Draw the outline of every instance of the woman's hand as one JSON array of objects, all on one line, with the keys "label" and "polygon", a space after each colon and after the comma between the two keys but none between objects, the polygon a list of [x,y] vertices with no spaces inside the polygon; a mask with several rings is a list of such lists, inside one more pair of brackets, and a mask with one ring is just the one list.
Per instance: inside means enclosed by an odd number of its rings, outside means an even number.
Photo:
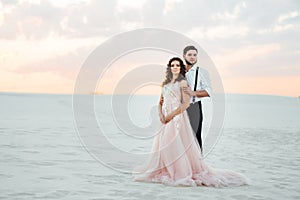
[{"label": "woman's hand", "polygon": [[166,123],[165,118],[165,116],[161,113],[159,113],[159,116],[161,123],[165,124]]},{"label": "woman's hand", "polygon": [[163,105],[164,99],[162,95],[161,94],[160,103],[159,101],[160,105]]},{"label": "woman's hand", "polygon": [[174,115],[172,114],[168,115],[165,117],[165,124],[172,120],[174,117]]}]

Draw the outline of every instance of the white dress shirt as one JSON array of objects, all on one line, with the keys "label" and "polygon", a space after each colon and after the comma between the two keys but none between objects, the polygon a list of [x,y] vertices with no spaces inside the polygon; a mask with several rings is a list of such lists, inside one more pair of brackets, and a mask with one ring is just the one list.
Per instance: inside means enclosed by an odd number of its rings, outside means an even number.
[{"label": "white dress shirt", "polygon": [[[198,75],[196,91],[204,90],[211,96],[212,93],[211,88],[210,80],[208,72],[204,69],[200,67],[199,66]],[[187,81],[192,91],[194,91],[194,89],[196,70],[197,66],[195,64],[186,74]],[[201,101],[200,100],[205,97],[195,97],[195,102]],[[191,96],[190,101],[190,103],[193,103],[193,96]]]}]

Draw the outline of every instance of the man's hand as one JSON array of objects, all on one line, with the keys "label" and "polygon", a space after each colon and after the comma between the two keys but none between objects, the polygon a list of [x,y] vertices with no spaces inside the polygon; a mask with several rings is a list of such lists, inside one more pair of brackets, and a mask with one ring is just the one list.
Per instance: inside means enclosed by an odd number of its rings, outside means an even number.
[{"label": "man's hand", "polygon": [[192,91],[190,87],[183,87],[183,91],[187,94],[191,96],[194,96],[194,91]]}]

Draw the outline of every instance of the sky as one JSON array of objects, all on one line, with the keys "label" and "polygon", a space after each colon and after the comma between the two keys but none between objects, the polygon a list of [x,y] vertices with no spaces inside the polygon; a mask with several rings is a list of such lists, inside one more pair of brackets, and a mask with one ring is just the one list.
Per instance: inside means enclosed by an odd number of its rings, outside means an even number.
[{"label": "sky", "polygon": [[[0,92],[45,93],[64,93],[71,94],[74,89],[74,84],[82,64],[93,50],[114,35],[124,32],[147,27],[168,29],[182,34],[197,42],[206,52],[214,63],[220,75],[226,93],[258,94],[277,95],[299,97],[300,91],[300,0],[247,0],[243,1],[235,0],[221,1],[213,0],[209,1],[203,0],[59,0],[0,0]],[[104,86],[99,92],[107,94],[113,93],[111,85],[120,78],[120,70],[106,77],[103,80]],[[118,62],[122,66],[121,71],[126,72],[131,66],[129,62]]]}]

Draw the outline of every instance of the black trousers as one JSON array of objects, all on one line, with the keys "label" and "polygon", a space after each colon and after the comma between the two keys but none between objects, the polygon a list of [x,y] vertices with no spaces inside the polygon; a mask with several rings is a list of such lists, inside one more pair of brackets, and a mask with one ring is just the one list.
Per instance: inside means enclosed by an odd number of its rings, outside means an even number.
[{"label": "black trousers", "polygon": [[201,139],[202,125],[203,119],[202,106],[201,101],[197,101],[199,102],[191,103],[187,110],[188,115],[189,117],[190,123],[197,139],[200,146],[202,152],[202,137]]}]

